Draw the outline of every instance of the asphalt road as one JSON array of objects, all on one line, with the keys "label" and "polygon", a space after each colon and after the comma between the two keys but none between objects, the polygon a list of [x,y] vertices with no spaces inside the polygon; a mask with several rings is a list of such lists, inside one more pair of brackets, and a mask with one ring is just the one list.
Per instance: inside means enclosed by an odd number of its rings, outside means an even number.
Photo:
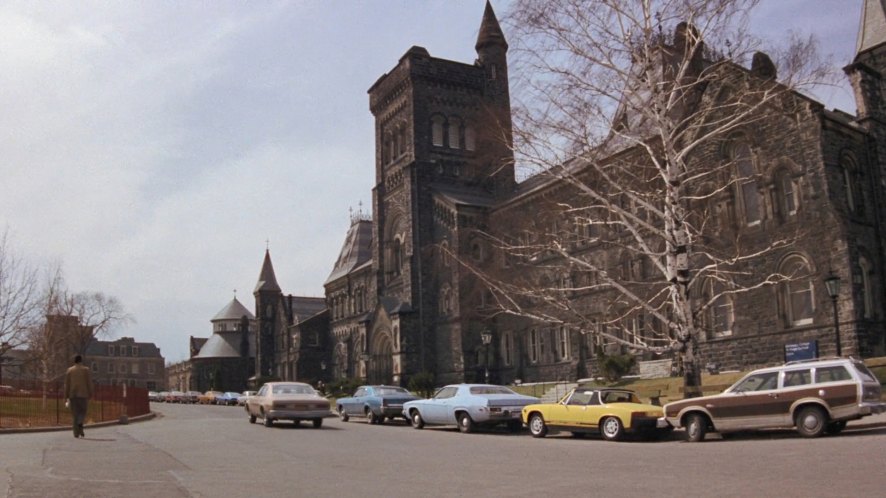
[{"label": "asphalt road", "polygon": [[272,428],[249,424],[242,408],[216,406],[155,404],[152,408],[163,415],[151,421],[88,429],[86,439],[74,439],[70,431],[0,435],[0,497],[88,496],[93,497],[232,497],[319,496],[354,497],[457,496],[532,497],[577,496],[882,496],[886,481],[883,469],[886,427],[849,428],[839,436],[805,440],[788,431],[739,436],[693,444],[678,439],[659,442],[606,442],[598,438],[576,439],[563,435],[534,440],[527,432],[515,435],[500,431],[463,435],[453,428],[413,429],[399,422],[373,427],[354,417],[347,423],[328,418],[321,429],[282,423]]}]

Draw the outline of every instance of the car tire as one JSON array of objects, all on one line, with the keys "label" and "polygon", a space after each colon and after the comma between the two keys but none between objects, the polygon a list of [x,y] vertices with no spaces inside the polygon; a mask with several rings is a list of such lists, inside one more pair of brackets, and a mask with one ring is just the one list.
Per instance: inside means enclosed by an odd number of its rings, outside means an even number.
[{"label": "car tire", "polygon": [[802,436],[812,438],[817,437],[823,434],[827,426],[827,417],[825,413],[820,407],[814,406],[808,406],[800,409],[795,420],[797,432]]},{"label": "car tire", "polygon": [[521,421],[517,420],[512,420],[508,422],[507,423],[507,430],[512,433],[516,433],[522,430],[523,425]]},{"label": "car tire", "polygon": [[826,429],[826,433],[832,435],[836,435],[842,432],[845,428],[847,424],[847,421],[843,420],[841,421],[831,422],[827,425]]},{"label": "car tire", "polygon": [[700,442],[704,440],[708,429],[708,422],[705,416],[697,413],[693,413],[688,416],[686,424],[686,430],[687,440],[690,442]]},{"label": "car tire", "polygon": [[465,412],[461,412],[457,417],[457,423],[459,431],[463,433],[470,433],[474,431],[475,425],[469,414]]},{"label": "car tire", "polygon": [[340,420],[343,422],[348,422],[349,418],[348,414],[345,412],[343,406],[338,406],[338,411]]},{"label": "car tire", "polygon": [[263,420],[265,428],[266,427],[272,427],[273,425],[273,421],[269,416],[265,416]]},{"label": "car tire", "polygon": [[600,424],[600,430],[602,437],[608,441],[620,441],[624,436],[625,431],[624,426],[620,419],[617,417],[611,416],[603,419]]},{"label": "car tire", "polygon": [[410,413],[410,422],[413,428],[418,429],[422,429],[425,425],[419,411],[416,409]]},{"label": "car tire", "polygon": [[365,416],[368,424],[373,425],[377,424],[377,418],[375,414],[373,413],[369,407],[366,407],[364,411]]},{"label": "car tire", "polygon": [[319,419],[314,419],[312,420],[313,428],[317,429],[321,428],[323,423],[323,419],[321,418],[317,418]]},{"label": "car tire", "polygon": [[543,416],[539,413],[533,413],[528,420],[528,424],[530,432],[532,436],[538,438],[542,438],[547,435],[548,429],[545,423]]},{"label": "car tire", "polygon": [[256,422],[256,416],[254,415],[250,414],[248,415],[249,421],[252,425],[253,424]]}]

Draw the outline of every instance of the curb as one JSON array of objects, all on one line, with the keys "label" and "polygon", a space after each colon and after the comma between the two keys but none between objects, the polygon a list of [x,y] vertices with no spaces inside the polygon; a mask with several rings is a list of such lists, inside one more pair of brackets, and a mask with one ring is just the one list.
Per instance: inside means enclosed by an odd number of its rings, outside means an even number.
[{"label": "curb", "polygon": [[[157,412],[150,412],[146,414],[137,416],[105,421],[85,425],[84,428],[92,428],[107,427],[117,425],[125,425],[129,423],[133,423],[147,421],[160,416]],[[0,435],[5,434],[32,433],[66,431],[72,430],[72,426],[63,426],[58,426],[29,427],[21,428],[0,428]]]}]

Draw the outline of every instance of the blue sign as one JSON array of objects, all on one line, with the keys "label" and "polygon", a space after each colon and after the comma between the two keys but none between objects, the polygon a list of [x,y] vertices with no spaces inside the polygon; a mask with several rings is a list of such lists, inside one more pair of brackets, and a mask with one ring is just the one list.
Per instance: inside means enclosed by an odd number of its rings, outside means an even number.
[{"label": "blue sign", "polygon": [[791,344],[786,344],[784,347],[784,354],[785,362],[806,360],[810,360],[818,358],[818,344],[816,339],[811,341]]}]

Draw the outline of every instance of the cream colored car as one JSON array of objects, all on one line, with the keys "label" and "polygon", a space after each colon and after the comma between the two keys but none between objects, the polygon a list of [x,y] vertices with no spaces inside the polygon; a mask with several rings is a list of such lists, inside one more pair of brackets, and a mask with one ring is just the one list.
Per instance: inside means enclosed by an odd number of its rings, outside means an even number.
[{"label": "cream colored car", "polygon": [[246,410],[250,423],[254,423],[259,418],[263,419],[265,427],[271,427],[276,420],[290,420],[297,424],[304,420],[310,420],[315,428],[320,428],[324,418],[334,416],[330,409],[330,402],[322,397],[309,384],[294,382],[270,382],[263,385],[258,392],[246,401]]}]

